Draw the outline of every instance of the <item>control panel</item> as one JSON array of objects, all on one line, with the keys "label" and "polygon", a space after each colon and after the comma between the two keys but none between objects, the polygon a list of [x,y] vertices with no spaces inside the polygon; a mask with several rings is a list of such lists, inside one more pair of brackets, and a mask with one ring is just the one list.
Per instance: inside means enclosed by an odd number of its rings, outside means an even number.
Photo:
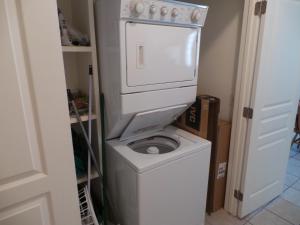
[{"label": "control panel", "polygon": [[170,0],[122,0],[121,9],[121,18],[125,19],[129,19],[149,21],[157,22],[162,23],[169,23],[189,25],[196,26],[203,26],[207,15],[208,7],[202,6],[181,2],[174,1]]}]

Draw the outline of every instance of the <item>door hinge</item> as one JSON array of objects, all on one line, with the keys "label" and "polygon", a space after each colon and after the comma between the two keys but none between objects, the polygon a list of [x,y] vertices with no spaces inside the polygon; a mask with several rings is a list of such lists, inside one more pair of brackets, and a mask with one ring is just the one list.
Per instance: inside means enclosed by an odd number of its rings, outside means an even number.
[{"label": "door hinge", "polygon": [[243,112],[243,117],[248,119],[252,119],[253,117],[253,109],[249,107],[244,107]]},{"label": "door hinge", "polygon": [[260,1],[255,4],[255,9],[254,14],[257,16],[261,16],[265,14],[266,13],[267,5],[267,1],[265,0],[261,1]]},{"label": "door hinge", "polygon": [[237,200],[242,201],[243,201],[243,193],[241,191],[237,190],[234,191],[234,196]]}]

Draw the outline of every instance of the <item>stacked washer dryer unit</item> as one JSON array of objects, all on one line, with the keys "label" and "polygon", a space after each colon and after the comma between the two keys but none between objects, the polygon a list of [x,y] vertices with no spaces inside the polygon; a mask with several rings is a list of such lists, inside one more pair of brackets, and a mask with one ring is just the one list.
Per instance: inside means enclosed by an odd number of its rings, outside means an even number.
[{"label": "stacked washer dryer unit", "polygon": [[201,29],[204,24],[208,7],[166,0],[97,0],[96,5],[97,29],[101,68],[101,76],[102,88],[105,98],[106,118],[106,143],[108,188],[117,212],[121,225],[203,225],[204,221],[210,152],[210,143],[200,138],[169,125],[195,101],[197,89],[198,69]]}]

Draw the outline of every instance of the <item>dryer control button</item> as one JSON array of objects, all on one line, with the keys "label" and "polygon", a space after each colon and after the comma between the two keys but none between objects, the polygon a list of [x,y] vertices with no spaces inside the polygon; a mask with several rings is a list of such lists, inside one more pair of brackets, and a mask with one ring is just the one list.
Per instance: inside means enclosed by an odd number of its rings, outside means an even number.
[{"label": "dryer control button", "polygon": [[179,13],[178,9],[174,8],[172,11],[172,17],[174,17],[174,18],[178,16],[179,14]]},{"label": "dryer control button", "polygon": [[200,10],[196,9],[195,9],[192,14],[191,19],[193,22],[199,22],[199,21],[201,18],[201,14]]},{"label": "dryer control button", "polygon": [[143,2],[139,1],[133,1],[131,4],[131,9],[133,12],[134,13],[138,15],[142,14],[144,12],[145,8],[145,6]]},{"label": "dryer control button", "polygon": [[168,13],[168,8],[166,7],[162,7],[161,10],[161,14],[162,16],[166,16]]},{"label": "dryer control button", "polygon": [[157,11],[157,7],[155,5],[151,5],[150,8],[149,12],[150,10],[150,14],[154,15]]}]

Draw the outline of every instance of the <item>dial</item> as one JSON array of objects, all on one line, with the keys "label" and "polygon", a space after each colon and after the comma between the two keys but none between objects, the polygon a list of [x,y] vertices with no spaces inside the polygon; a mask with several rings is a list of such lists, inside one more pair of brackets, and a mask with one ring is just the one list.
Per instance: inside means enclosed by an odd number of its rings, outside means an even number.
[{"label": "dial", "polygon": [[132,3],[132,7],[131,8],[133,12],[139,15],[143,13],[145,9],[145,6],[143,2],[139,1],[137,1],[139,2],[135,1]]},{"label": "dial", "polygon": [[196,9],[195,9],[192,14],[192,17],[191,18],[193,22],[199,22],[199,21],[201,18],[201,14],[200,10]]},{"label": "dial", "polygon": [[172,17],[174,17],[174,18],[178,16],[179,14],[179,13],[178,9],[174,8],[172,11]]},{"label": "dial", "polygon": [[161,10],[161,15],[164,16],[168,14],[168,8],[166,7],[162,7]]},{"label": "dial", "polygon": [[157,11],[157,7],[155,5],[151,5],[150,8],[150,12],[152,15],[156,13]]}]

